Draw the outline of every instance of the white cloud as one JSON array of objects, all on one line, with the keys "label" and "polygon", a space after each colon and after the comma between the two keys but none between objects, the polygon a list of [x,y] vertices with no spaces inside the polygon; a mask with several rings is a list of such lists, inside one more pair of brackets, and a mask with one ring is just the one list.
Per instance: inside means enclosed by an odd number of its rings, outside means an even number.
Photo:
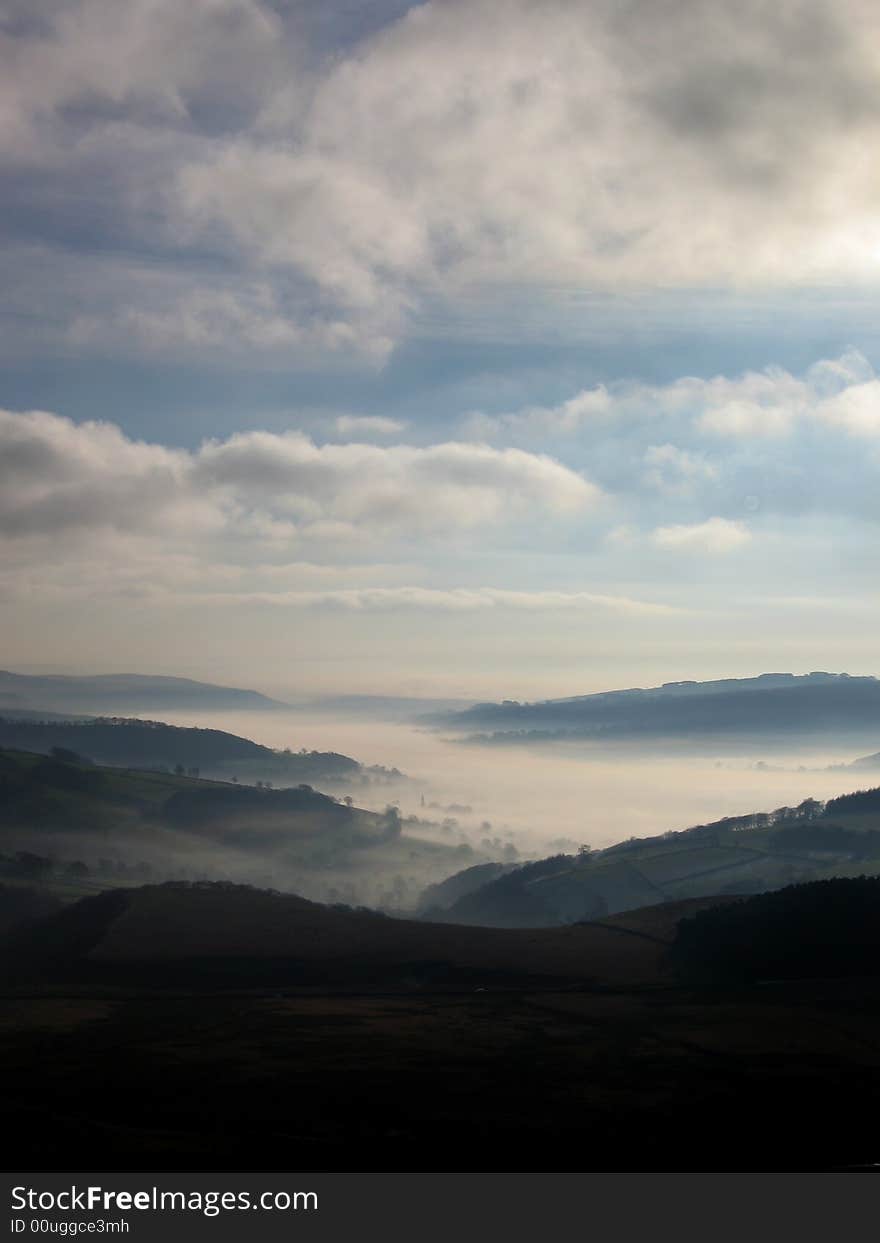
[{"label": "white cloud", "polygon": [[432,593],[418,583],[446,560],[445,579],[468,547],[516,549],[526,531],[529,539],[581,522],[601,493],[587,479],[545,455],[452,442],[421,447],[356,443],[317,445],[302,433],[251,432],[205,443],[191,452],[132,440],[111,423],[77,423],[49,412],[0,413],[0,595],[9,604],[59,607],[64,601],[143,600],[174,607],[209,607],[224,600],[371,608],[418,605],[439,608],[501,606],[503,594]]},{"label": "white cloud", "polygon": [[880,436],[880,385],[868,360],[857,350],[849,349],[837,359],[818,362],[800,379],[779,368],[769,368],[761,373],[747,373],[739,379],[727,380],[719,377],[705,383],[698,395],[704,410],[697,420],[697,427],[707,434],[738,439],[788,436],[810,421],[841,429],[854,437]]},{"label": "white cloud", "polygon": [[583,390],[556,406],[532,406],[519,411],[493,416],[477,411],[465,416],[461,428],[470,439],[491,439],[503,435],[515,440],[520,438],[565,437],[574,436],[595,420],[616,414],[615,402],[605,385],[600,385],[593,389]]},{"label": "white cloud", "polygon": [[340,521],[403,534],[474,528],[522,516],[531,510],[559,516],[574,515],[598,500],[599,490],[581,476],[548,457],[510,448],[501,450],[487,446],[451,442],[422,448],[405,445],[382,447],[360,443],[318,446],[297,431],[278,436],[261,431],[235,435],[222,442],[208,442],[202,447],[193,466],[195,483],[221,491],[239,503],[259,500],[261,504],[298,522]]},{"label": "white cloud", "polygon": [[873,380],[850,386],[817,406],[815,413],[818,418],[857,437],[880,437],[880,380]]},{"label": "white cloud", "polygon": [[7,536],[70,535],[78,530],[126,530],[137,534],[172,533],[185,537],[219,535],[232,540],[291,543],[301,536],[325,538],[356,532],[360,537],[409,538],[414,534],[442,538],[443,534],[535,516],[572,517],[598,499],[598,490],[583,477],[550,458],[513,449],[452,443],[424,447],[347,444],[318,446],[301,433],[250,432],[203,444],[195,453],[129,440],[115,425],[93,422],[80,425],[46,412],[15,413],[0,411],[0,531]]},{"label": "white cloud", "polygon": [[714,554],[724,554],[740,549],[751,541],[751,534],[744,523],[718,517],[713,517],[703,522],[694,524],[674,524],[657,528],[651,535],[652,542],[658,547],[667,550]]},{"label": "white cloud", "polygon": [[783,396],[770,387],[767,393],[770,400],[763,403],[748,397],[713,395],[704,414],[699,417],[697,425],[701,431],[709,435],[730,438],[774,438],[786,436],[792,431],[796,416],[804,411],[803,401],[800,394],[791,394],[794,400],[787,402]]},{"label": "white cloud", "polygon": [[[773,438],[785,436],[795,430],[800,420],[811,417],[825,422],[845,422],[834,418],[834,408],[844,394],[857,394],[873,387],[873,369],[865,357],[856,349],[848,349],[837,359],[819,361],[801,379],[778,367],[771,367],[760,373],[749,372],[738,378],[717,377],[708,381],[686,381],[691,399],[703,410],[696,421],[699,429],[709,435],[733,438]],[[858,426],[849,425],[849,430],[858,431]]]},{"label": "white cloud", "polygon": [[[477,412],[464,417],[462,430],[478,439],[505,439],[525,444],[629,431],[638,424],[655,424],[663,420],[676,421],[683,432],[692,427],[709,438],[721,440],[780,439],[794,432],[803,420],[810,419],[840,427],[855,435],[873,435],[878,429],[878,394],[880,387],[870,363],[860,351],[850,347],[837,358],[818,361],[801,378],[777,366],[730,377],[719,375],[707,379],[687,375],[662,386],[624,380],[583,390],[554,407],[532,407],[492,416]],[[690,474],[703,472],[706,458],[691,458]],[[662,455],[676,452],[674,445],[647,450]]]}]

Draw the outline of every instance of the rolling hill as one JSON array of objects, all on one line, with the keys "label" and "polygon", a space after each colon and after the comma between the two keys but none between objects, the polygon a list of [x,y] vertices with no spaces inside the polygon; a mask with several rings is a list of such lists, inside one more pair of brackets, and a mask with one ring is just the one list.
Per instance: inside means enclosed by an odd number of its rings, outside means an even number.
[{"label": "rolling hill", "polygon": [[879,752],[858,758],[845,767],[851,770],[864,771],[880,771],[880,751]]},{"label": "rolling hill", "polygon": [[197,769],[196,775],[225,780],[233,779],[247,783],[268,782],[278,785],[315,784],[337,789],[353,787],[375,781],[403,781],[403,775],[398,770],[362,765],[350,757],[332,752],[275,750],[239,736],[216,729],[175,726],[153,721],[122,718],[77,718],[47,719],[11,717],[0,712],[0,747],[46,754],[59,747],[103,765],[154,770]]},{"label": "rolling hill", "polygon": [[526,703],[512,701],[478,704],[462,712],[433,715],[431,724],[465,734],[470,741],[506,743],[581,740],[597,743],[650,742],[685,743],[694,748],[739,740],[772,748],[793,739],[828,737],[850,741],[880,737],[880,679],[819,672],[800,676],[788,674],[765,674],[754,678],[699,682],[678,682],[647,689],[640,688]]},{"label": "rolling hill", "polygon": [[641,916],[619,916],[606,923],[536,930],[471,928],[391,918],[372,911],[319,905],[296,896],[236,885],[173,883],[105,891],[39,919],[6,936],[4,961],[7,975],[60,972],[71,978],[81,972],[98,979],[149,968],[156,978],[227,979],[233,982],[264,980],[268,972],[289,984],[392,984],[411,988],[472,979],[477,985],[568,981],[603,986],[632,986],[661,979],[679,919],[706,905],[706,900],[669,906],[655,912],[648,932]]},{"label": "rolling hill", "polygon": [[26,675],[0,670],[0,711],[11,709],[44,709],[62,712],[130,715],[160,711],[185,710],[221,711],[236,710],[275,710],[288,706],[254,691],[215,685],[184,678],[135,674],[116,674],[85,676],[50,675]]},{"label": "rolling hill", "polygon": [[133,1169],[260,1171],[268,1169],[479,1170],[837,1170],[868,1162],[877,1127],[879,979],[842,978],[683,985],[668,961],[677,929],[725,914],[716,901],[676,904],[609,918],[602,926],[530,930],[457,928],[319,907],[292,897],[227,887],[156,886],[112,891],[42,918],[0,943],[3,977],[0,1042],[5,1077],[2,1152],[9,1168],[67,1168],[73,1150],[84,1167],[125,1171]]},{"label": "rolling hill", "polygon": [[185,776],[105,767],[20,752],[0,751],[0,880],[40,885],[73,897],[103,887],[121,875],[167,879],[232,879],[283,887],[318,898],[400,906],[424,886],[480,858],[466,846],[453,846],[433,840],[424,825],[418,833],[406,832],[395,807],[381,813],[365,810],[305,786],[277,790]]},{"label": "rolling hill", "polygon": [[[434,918],[467,924],[501,927],[541,927],[584,919],[597,921],[617,912],[712,894],[743,895],[781,888],[793,882],[880,872],[880,789],[852,793],[822,804],[810,799],[795,807],[731,818],[658,837],[625,841],[601,851],[558,855],[516,867],[475,887],[470,885],[452,902],[432,913]],[[447,891],[454,890],[455,877],[445,883]]]},{"label": "rolling hill", "polygon": [[880,975],[880,876],[859,876],[795,885],[716,908],[691,913],[678,924],[670,960],[682,974],[711,981],[748,982],[767,980],[868,977]]}]

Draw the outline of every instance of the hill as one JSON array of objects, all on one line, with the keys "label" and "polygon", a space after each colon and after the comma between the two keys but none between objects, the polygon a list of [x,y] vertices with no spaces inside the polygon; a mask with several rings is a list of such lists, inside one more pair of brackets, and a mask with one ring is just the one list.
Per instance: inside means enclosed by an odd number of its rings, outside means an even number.
[{"label": "hill", "polygon": [[[519,866],[476,886],[470,885],[434,917],[453,922],[501,927],[541,927],[581,919],[600,920],[616,912],[712,894],[750,894],[781,888],[793,882],[864,872],[880,874],[880,793],[880,789],[856,792],[822,803],[808,799],[797,807],[730,818],[653,838],[631,839],[600,851],[558,855]],[[454,889],[456,877],[444,883],[448,892]]]},{"label": "hill", "polygon": [[392,984],[418,987],[427,982],[526,983],[543,979],[604,985],[632,985],[660,978],[682,909],[676,905],[655,920],[651,933],[619,916],[615,924],[532,930],[469,928],[390,918],[371,911],[320,905],[295,896],[228,884],[169,884],[107,891],[35,921],[5,939],[6,975],[60,971],[69,979],[84,971],[89,978],[133,978],[131,972],[149,968],[154,978],[256,980],[271,976],[287,983]]},{"label": "hill", "polygon": [[526,703],[512,701],[478,704],[462,712],[434,715],[430,723],[468,735],[470,741],[505,743],[587,740],[597,743],[667,741],[699,746],[744,739],[754,744],[774,746],[793,738],[833,736],[849,740],[880,736],[880,680],[874,677],[855,677],[821,672],[804,675],[768,674],[746,679],[669,683],[660,687],[632,689]]},{"label": "hill", "polygon": [[403,775],[396,769],[363,766],[350,757],[333,752],[275,750],[239,736],[215,729],[174,726],[155,721],[121,718],[68,718],[36,719],[36,713],[25,718],[0,714],[0,747],[46,754],[59,747],[104,765],[164,771],[181,769],[211,778],[282,785],[317,784],[332,788],[351,788],[372,782],[403,781]]},{"label": "hill", "polygon": [[488,883],[516,868],[515,864],[494,861],[476,865],[459,872],[444,880],[426,888],[419,899],[418,911],[427,917],[434,913],[445,910],[467,895],[480,889]]},{"label": "hill", "polygon": [[54,675],[26,675],[0,670],[0,708],[45,709],[64,712],[131,715],[144,712],[183,710],[225,711],[232,710],[274,710],[288,706],[254,691],[215,685],[177,677],[131,674],[80,676]]},{"label": "hill", "polygon": [[[71,1151],[88,1168],[189,1170],[346,1169],[610,1170],[826,1170],[868,1163],[874,1140],[880,1061],[876,1036],[880,983],[872,963],[870,977],[772,981],[716,975],[708,992],[699,980],[682,984],[668,962],[676,928],[686,928],[699,902],[611,917],[604,925],[537,930],[458,928],[315,906],[298,898],[226,886],[152,886],[106,892],[0,939],[4,997],[0,1033],[5,1079],[2,1154],[10,1168],[67,1168]],[[819,900],[800,927],[810,933],[809,918],[826,919]],[[729,913],[712,909],[694,925]]]},{"label": "hill", "polygon": [[880,974],[880,876],[859,876],[791,886],[714,909],[697,912],[680,921],[671,955],[678,970],[714,982],[847,977],[868,977]]},{"label": "hill", "polygon": [[396,807],[377,814],[305,786],[275,790],[172,774],[103,767],[62,758],[0,750],[0,880],[42,886],[71,897],[105,886],[112,878],[231,879],[281,886],[319,898],[401,906],[424,887],[477,858],[468,846],[449,846],[431,838],[429,825],[406,833]]},{"label": "hill", "polygon": [[860,757],[850,763],[845,767],[851,770],[872,771],[876,771],[880,770],[880,752],[866,756]]}]

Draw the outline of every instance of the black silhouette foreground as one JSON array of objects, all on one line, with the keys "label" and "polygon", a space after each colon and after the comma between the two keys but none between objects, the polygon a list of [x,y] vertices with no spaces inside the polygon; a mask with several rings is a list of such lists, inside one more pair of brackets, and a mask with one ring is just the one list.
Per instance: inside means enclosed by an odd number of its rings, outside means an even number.
[{"label": "black silhouette foreground", "polygon": [[[368,1170],[767,1170],[848,1168],[877,1159],[876,1119],[880,1096],[880,976],[878,972],[880,880],[855,878],[757,897],[659,905],[591,923],[544,929],[489,929],[406,921],[233,885],[166,885],[111,891],[19,924],[5,935],[0,1036],[4,1073],[3,1157],[9,1169],[98,1168]],[[826,943],[816,930],[825,929],[834,946],[810,977],[809,955]],[[748,971],[730,971],[730,955],[753,945]]]}]

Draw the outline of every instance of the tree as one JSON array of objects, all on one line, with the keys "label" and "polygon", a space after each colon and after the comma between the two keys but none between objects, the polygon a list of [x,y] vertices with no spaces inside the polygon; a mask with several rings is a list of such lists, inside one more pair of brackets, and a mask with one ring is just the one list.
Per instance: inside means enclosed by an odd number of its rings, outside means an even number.
[{"label": "tree", "polygon": [[402,823],[399,808],[392,804],[387,806],[383,818],[383,836],[388,840],[392,840],[400,837],[402,830]]}]

